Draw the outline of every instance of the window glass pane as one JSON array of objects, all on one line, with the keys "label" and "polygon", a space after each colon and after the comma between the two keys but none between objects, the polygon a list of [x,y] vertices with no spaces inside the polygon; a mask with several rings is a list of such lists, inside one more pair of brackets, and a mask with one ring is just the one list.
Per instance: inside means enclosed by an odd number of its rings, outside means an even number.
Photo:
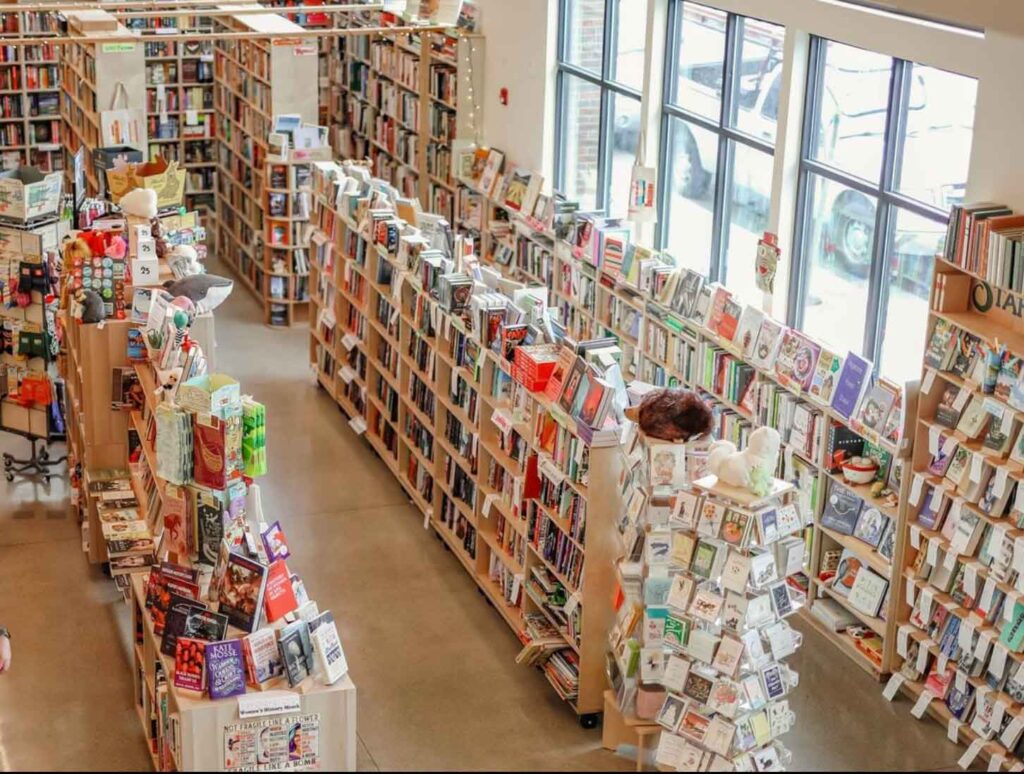
[{"label": "window glass pane", "polygon": [[608,214],[614,216],[626,216],[628,207],[628,198],[632,167],[635,161],[639,136],[640,114],[640,101],[617,94],[613,94],[612,101],[613,131],[611,173],[609,184],[609,199]]},{"label": "window glass pane", "polygon": [[910,81],[906,120],[906,135],[898,165],[897,190],[909,196],[947,212],[953,204],[962,203],[967,176],[972,138],[977,82],[973,79],[929,67],[912,64],[907,67]]},{"label": "window glass pane", "polygon": [[565,42],[564,61],[592,71],[600,76],[602,68],[605,0],[565,0],[564,5],[565,13],[564,18]]},{"label": "window glass pane", "polygon": [[648,0],[617,0],[616,52],[613,65],[612,79],[640,91],[643,87],[644,80],[643,75],[646,38],[646,25]]},{"label": "window glass pane", "polygon": [[730,141],[731,164],[726,199],[726,211],[724,219],[726,246],[722,283],[748,303],[760,306],[761,293],[756,286],[754,268],[758,241],[768,226],[773,167],[773,159],[770,155],[741,144]]},{"label": "window glass pane", "polygon": [[819,110],[815,120],[812,155],[815,159],[877,184],[880,180],[892,64],[890,57],[826,40]]},{"label": "window glass pane", "polygon": [[593,209],[596,205],[596,193],[598,170],[601,100],[600,87],[568,74],[563,74],[563,87],[561,111],[562,122],[561,133],[561,181],[564,192],[568,197],[578,199],[583,209]]},{"label": "window glass pane", "polygon": [[668,251],[684,265],[707,274],[709,270],[713,225],[713,195],[717,162],[718,136],[708,130],[678,119],[671,119],[670,153],[667,171],[669,178],[664,189],[669,197]]},{"label": "window glass pane", "polygon": [[691,2],[681,3],[677,45],[678,57],[677,62],[678,72],[672,101],[679,106],[716,121],[720,118],[726,38],[727,13]]},{"label": "window glass pane", "polygon": [[735,90],[730,125],[774,145],[778,110],[778,98],[782,67],[784,36],[784,27],[745,17],[737,17],[737,30],[739,50],[739,71],[735,73],[733,81]]},{"label": "window glass pane", "polygon": [[803,329],[810,335],[823,341],[844,355],[847,349],[862,354],[868,296],[870,259],[873,241],[875,201],[852,189],[824,178],[809,175],[811,210],[805,214],[807,219],[803,249],[806,289],[802,300],[804,315]]},{"label": "window glass pane", "polygon": [[903,210],[897,210],[893,244],[886,273],[888,291],[886,324],[882,332],[881,362],[879,372],[900,382],[920,378],[928,318],[929,298],[935,254],[942,251],[945,240],[946,225]]}]

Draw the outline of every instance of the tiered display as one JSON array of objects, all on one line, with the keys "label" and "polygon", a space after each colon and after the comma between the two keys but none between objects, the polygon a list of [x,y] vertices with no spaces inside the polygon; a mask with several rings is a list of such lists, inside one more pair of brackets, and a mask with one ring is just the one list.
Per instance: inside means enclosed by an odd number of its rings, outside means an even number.
[{"label": "tiered display", "polygon": [[[297,117],[296,126],[303,122],[315,125],[318,113],[317,50],[314,44],[270,45],[270,40],[217,40],[214,50],[214,90],[215,120],[219,145],[217,184],[217,253],[235,272],[250,291],[264,304],[266,320],[271,321],[272,286],[279,285],[268,274],[264,219],[268,200],[265,184],[266,163],[273,152],[267,146],[278,116]],[[301,30],[298,25],[273,14],[214,16],[214,29],[222,32],[249,31],[284,34]],[[296,282],[288,281],[288,292],[294,291]],[[289,323],[292,312],[285,309]]]},{"label": "tiered display", "polygon": [[[16,46],[0,45],[0,168],[13,169],[21,165],[32,165],[44,171],[55,171],[63,168],[61,145],[63,132],[60,104],[60,70],[57,47],[48,45]],[[6,39],[26,37],[47,37],[57,34],[52,14],[42,11],[19,11],[8,4],[0,15],[0,30]]]},{"label": "tiered display", "polygon": [[527,645],[520,660],[538,666],[588,725],[596,722],[605,685],[603,648],[611,616],[612,568],[616,549],[613,524],[618,514],[618,436],[613,399],[618,350],[607,341],[552,344],[553,335],[542,300],[547,290],[506,281],[450,246],[443,221],[394,204],[402,197],[360,165],[316,164],[313,171],[317,201],[314,212],[311,356],[321,383],[351,417],[350,426],[365,437],[487,597]]},{"label": "tiered display", "polygon": [[791,484],[772,480],[764,497],[703,475],[707,466],[706,444],[668,443],[636,433],[628,443],[628,462],[621,481],[627,507],[620,523],[625,558],[620,562],[620,604],[617,624],[610,637],[615,705],[612,713],[634,718],[633,723],[655,720],[663,727],[654,760],[662,770],[779,770],[790,756],[778,740],[795,721],[786,696],[797,686],[798,676],[783,661],[797,649],[802,638],[785,621],[807,601],[800,585],[788,582],[803,569],[804,544],[801,532],[804,525]]},{"label": "tiered display", "polygon": [[[419,199],[426,209],[454,222],[457,171],[454,167],[457,146],[474,141],[482,123],[481,101],[483,67],[483,36],[463,28],[444,32],[397,33],[374,36],[343,36],[332,39],[333,52],[328,56],[330,84],[330,121],[335,133],[332,143],[343,159],[369,159],[374,175],[388,181],[406,197]],[[350,26],[394,26],[402,21],[388,12],[355,11],[335,15]]]},{"label": "tiered display", "polygon": [[685,386],[698,392],[715,410],[715,436],[742,444],[756,426],[772,426],[781,432],[785,450],[776,475],[797,485],[804,511],[815,514],[803,578],[810,600],[803,616],[876,678],[892,671],[895,663],[896,596],[883,597],[877,606],[857,607],[848,594],[861,566],[888,586],[894,583],[900,510],[910,484],[901,475],[909,449],[903,427],[917,406],[915,390],[871,377],[872,365],[852,352],[843,356],[775,320],[694,271],[674,266],[670,258],[633,243],[628,222],[578,212],[577,204],[541,194],[541,176],[506,161],[497,149],[476,149],[460,197],[458,228],[476,243],[485,263],[498,267],[507,275],[550,287],[549,302],[571,337],[614,336],[624,350],[624,374],[659,386]]},{"label": "tiered display", "polygon": [[890,683],[887,695],[891,700],[899,686],[916,701],[913,712],[919,718],[926,712],[949,728],[949,738],[969,745],[960,763],[966,767],[979,755],[1010,768],[1023,766],[1024,633],[1024,436],[1021,431],[1024,416],[1024,336],[1020,331],[1019,231],[1007,227],[1008,221],[1021,220],[1004,209],[985,206],[954,211],[944,256],[937,257],[929,313],[929,338],[924,359],[905,532],[906,557],[899,618],[898,649],[904,663]]}]

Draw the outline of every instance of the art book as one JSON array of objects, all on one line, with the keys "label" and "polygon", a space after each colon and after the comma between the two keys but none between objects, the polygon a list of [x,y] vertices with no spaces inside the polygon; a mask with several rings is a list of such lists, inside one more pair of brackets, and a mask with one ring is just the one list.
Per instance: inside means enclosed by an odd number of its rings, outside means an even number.
[{"label": "art book", "polygon": [[230,639],[222,641],[208,643],[206,647],[206,659],[207,681],[210,698],[216,700],[240,695],[246,693],[246,674],[241,640]]},{"label": "art book", "polygon": [[863,503],[863,499],[853,491],[838,483],[833,483],[831,487],[821,518],[821,525],[844,535],[853,535]]}]

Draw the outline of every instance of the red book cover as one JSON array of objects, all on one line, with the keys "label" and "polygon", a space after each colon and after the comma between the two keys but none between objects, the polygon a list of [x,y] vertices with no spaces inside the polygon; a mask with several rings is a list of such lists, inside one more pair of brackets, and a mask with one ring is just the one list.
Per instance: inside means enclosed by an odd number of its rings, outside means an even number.
[{"label": "red book cover", "polygon": [[538,457],[535,453],[527,457],[527,461],[523,491],[523,499],[533,499],[538,497],[540,493],[540,478],[538,472]]},{"label": "red book cover", "polygon": [[205,652],[206,642],[198,639],[179,637],[176,642],[173,682],[176,687],[199,692],[203,691],[205,680]]},{"label": "red book cover", "polygon": [[271,564],[269,568],[264,600],[268,622],[273,622],[296,609],[298,605],[292,586],[290,575],[284,560],[278,560]]},{"label": "red book cover", "polygon": [[227,481],[225,458],[225,427],[223,421],[213,415],[205,414],[197,414],[195,418],[194,437],[194,481],[201,486],[216,490],[226,489]]}]

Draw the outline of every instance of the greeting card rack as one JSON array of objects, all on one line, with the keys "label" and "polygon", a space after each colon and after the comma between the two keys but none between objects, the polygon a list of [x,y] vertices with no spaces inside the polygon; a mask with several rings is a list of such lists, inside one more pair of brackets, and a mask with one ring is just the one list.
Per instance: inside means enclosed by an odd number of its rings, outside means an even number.
[{"label": "greeting card rack", "polygon": [[988,760],[990,770],[1024,767],[1021,739],[1024,728],[1024,500],[1024,393],[1020,379],[1024,345],[1020,316],[1024,295],[987,279],[985,271],[965,262],[965,236],[952,230],[947,255],[937,256],[928,315],[929,336],[922,369],[921,397],[913,431],[914,451],[902,541],[905,547],[898,612],[898,654],[904,661],[885,692],[890,701],[899,689],[915,702],[912,713],[919,718],[927,714],[948,728],[948,738],[968,746],[959,763],[966,769],[979,755]]}]

